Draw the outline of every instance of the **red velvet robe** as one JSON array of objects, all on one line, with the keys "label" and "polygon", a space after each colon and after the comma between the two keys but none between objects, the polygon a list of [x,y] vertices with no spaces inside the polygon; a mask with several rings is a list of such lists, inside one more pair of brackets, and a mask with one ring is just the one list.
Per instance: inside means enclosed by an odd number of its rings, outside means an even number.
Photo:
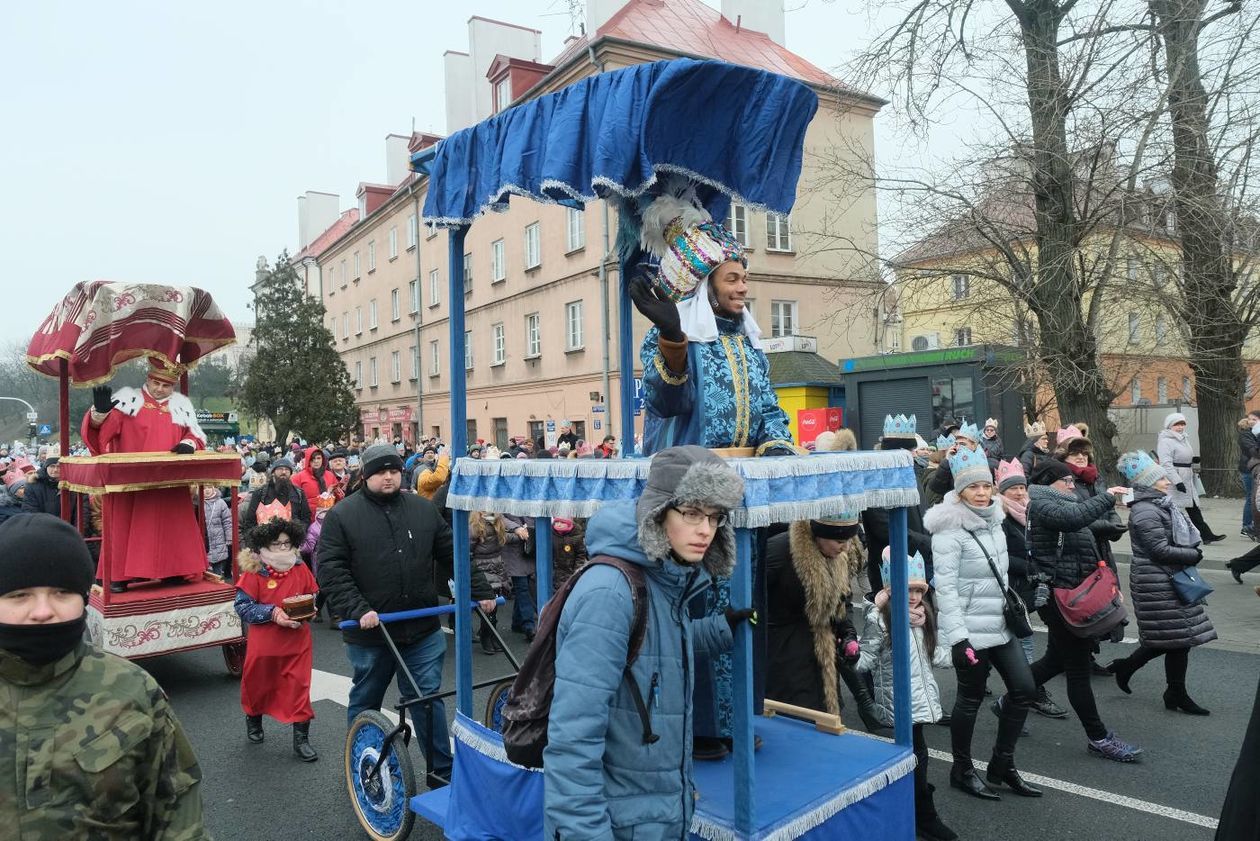
[{"label": "red velvet robe", "polygon": [[[246,715],[267,715],[283,723],[309,722],[314,716],[310,699],[313,659],[313,643],[309,622],[296,629],[287,628],[269,622],[248,625],[247,650],[241,683],[241,705]],[[237,588],[260,604],[281,605],[286,597],[316,593],[317,585],[309,567],[299,562],[281,577],[272,572],[267,577],[254,572],[243,573],[237,581]]]},{"label": "red velvet robe", "polygon": [[[106,540],[102,548],[102,564],[110,551],[111,579],[115,581],[201,575],[208,567],[207,555],[188,487],[175,487],[105,495],[103,502],[103,523]],[[144,391],[144,405],[133,418],[115,408],[99,428],[92,428],[90,410],[83,420],[81,434],[92,455],[129,452],[152,452],[169,453],[176,444],[188,439],[198,450],[204,447],[189,427],[175,424],[166,403],[158,403]]]}]

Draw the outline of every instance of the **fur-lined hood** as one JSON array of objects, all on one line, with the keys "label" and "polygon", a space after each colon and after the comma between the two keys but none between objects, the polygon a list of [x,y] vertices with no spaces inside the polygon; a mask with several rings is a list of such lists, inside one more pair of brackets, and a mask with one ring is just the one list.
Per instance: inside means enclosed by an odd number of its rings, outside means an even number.
[{"label": "fur-lined hood", "polygon": [[[671,549],[660,519],[668,507],[686,504],[717,507],[728,511],[740,506],[743,500],[743,481],[724,460],[705,448],[690,445],[663,450],[653,457],[647,483],[635,509],[638,542],[647,557],[652,560],[669,558]],[[734,529],[729,522],[720,527],[704,559],[704,566],[714,577],[728,577],[733,569],[736,558]]]},{"label": "fur-lined hood", "polygon": [[929,509],[922,519],[926,530],[934,535],[958,529],[973,531],[980,529],[990,530],[1001,526],[1005,513],[996,494],[987,508],[978,511],[963,503],[956,491],[950,491],[945,496],[942,502]]}]

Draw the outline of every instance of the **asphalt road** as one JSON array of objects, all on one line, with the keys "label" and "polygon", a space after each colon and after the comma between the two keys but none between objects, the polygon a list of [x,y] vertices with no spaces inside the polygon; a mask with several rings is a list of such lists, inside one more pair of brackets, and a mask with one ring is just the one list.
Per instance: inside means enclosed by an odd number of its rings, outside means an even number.
[{"label": "asphalt road", "polygon": [[[1031,801],[1009,795],[997,804],[980,802],[948,788],[948,760],[934,754],[929,770],[943,819],[965,839],[1012,839],[1121,841],[1210,841],[1260,677],[1260,601],[1250,587],[1237,587],[1222,572],[1206,573],[1217,589],[1209,607],[1226,640],[1192,652],[1189,685],[1195,700],[1213,711],[1207,719],[1165,711],[1160,696],[1164,687],[1161,662],[1151,663],[1133,679],[1133,696],[1124,695],[1109,678],[1095,678],[1094,687],[1104,721],[1120,735],[1146,748],[1143,762],[1121,766],[1087,754],[1084,734],[1074,717],[1059,722],[1030,715],[1031,736],[1021,740],[1016,763],[1031,781],[1045,786],[1046,797]],[[259,746],[246,742],[237,681],[227,676],[217,648],[144,661],[169,694],[197,751],[204,774],[203,792],[207,825],[218,841],[262,841],[276,838],[349,839],[364,837],[349,805],[342,766],[342,745],[346,729],[344,700],[317,699],[311,737],[321,761],[304,765],[293,756],[289,729],[268,720],[266,741]],[[315,626],[316,694],[338,695],[347,684],[348,669],[340,634]],[[996,717],[982,709],[973,749],[977,760],[987,759],[995,733]],[[475,681],[509,672],[506,658],[475,655]],[[949,731],[929,726],[928,741],[932,750],[949,753]],[[441,839],[440,831],[418,819],[411,839]],[[1104,645],[1103,662],[1132,651],[1132,644]],[[953,700],[952,671],[937,672],[945,700]],[[1050,684],[1051,692],[1066,706],[1066,694],[1061,677]],[[452,686],[453,654],[448,654],[446,687]],[[479,716],[487,703],[479,692],[473,707]],[[1000,692],[1000,680],[994,675],[989,684]],[[418,767],[424,759],[412,743]],[[1046,639],[1040,632],[1035,638],[1040,649]],[[511,634],[521,652],[524,641]]]}]

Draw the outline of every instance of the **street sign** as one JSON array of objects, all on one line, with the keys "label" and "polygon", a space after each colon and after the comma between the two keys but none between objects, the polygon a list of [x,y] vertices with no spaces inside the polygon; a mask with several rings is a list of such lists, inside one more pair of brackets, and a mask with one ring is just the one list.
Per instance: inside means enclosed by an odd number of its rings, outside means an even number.
[{"label": "street sign", "polygon": [[642,394],[643,388],[643,382],[642,378],[637,377],[633,379],[634,391],[634,396],[633,403],[635,416],[641,415],[643,407],[643,398]]},{"label": "street sign", "polygon": [[46,436],[51,434],[52,432],[51,426],[48,424],[41,424],[38,428],[38,434],[42,436]]},{"label": "street sign", "polygon": [[26,420],[29,422],[36,422],[38,419],[38,412],[28,412],[26,415]]}]

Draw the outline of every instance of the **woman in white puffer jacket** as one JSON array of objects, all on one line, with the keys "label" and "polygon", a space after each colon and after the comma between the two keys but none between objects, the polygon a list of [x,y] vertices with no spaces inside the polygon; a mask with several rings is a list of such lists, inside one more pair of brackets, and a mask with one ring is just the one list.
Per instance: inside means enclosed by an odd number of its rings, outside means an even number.
[{"label": "woman in white puffer jacket", "polygon": [[951,785],[982,800],[998,800],[1001,796],[977,776],[972,760],[971,747],[977,712],[983,700],[987,678],[991,667],[1001,675],[1008,691],[1001,705],[997,738],[986,776],[990,785],[1004,784],[1021,796],[1038,797],[1041,792],[1025,783],[1014,766],[1014,749],[1028,711],[1036,697],[1035,683],[1019,642],[1004,621],[1004,591],[1008,583],[1008,556],[1003,528],[1004,510],[994,497],[993,478],[983,453],[962,448],[949,459],[955,489],[924,515],[924,526],[932,535],[934,582],[941,644],[949,647],[957,676],[957,691],[951,724],[952,755]]}]

